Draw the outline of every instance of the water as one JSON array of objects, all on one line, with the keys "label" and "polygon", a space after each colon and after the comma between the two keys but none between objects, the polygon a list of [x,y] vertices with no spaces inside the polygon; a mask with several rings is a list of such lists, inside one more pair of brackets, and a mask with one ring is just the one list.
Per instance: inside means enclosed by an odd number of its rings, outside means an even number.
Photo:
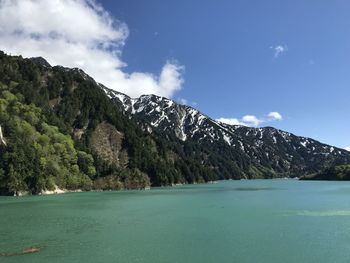
[{"label": "water", "polygon": [[0,257],[0,262],[117,262],[121,263],[128,262],[163,262],[197,262],[201,263],[210,262],[309,262],[350,262],[350,182],[308,182],[292,180],[256,180],[254,181],[228,181],[210,185],[192,185],[180,187],[154,189],[146,191],[105,192],[75,193],[52,196],[0,197],[0,253],[19,252],[31,246],[42,247],[39,253],[8,257]]}]

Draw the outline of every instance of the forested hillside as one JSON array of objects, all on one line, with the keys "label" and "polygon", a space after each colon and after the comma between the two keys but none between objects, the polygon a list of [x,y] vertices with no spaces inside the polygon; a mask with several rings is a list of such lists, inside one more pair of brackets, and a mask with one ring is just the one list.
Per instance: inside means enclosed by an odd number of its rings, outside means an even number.
[{"label": "forested hillside", "polygon": [[320,172],[315,174],[311,174],[303,177],[300,179],[307,180],[336,180],[336,181],[340,180],[349,181],[350,179],[350,165],[338,165],[334,166],[331,166]]},{"label": "forested hillside", "polygon": [[[143,188],[149,185],[166,185],[174,183],[201,181],[209,180],[210,172],[197,161],[185,158],[181,148],[170,144],[158,137],[145,133],[132,118],[126,116],[116,108],[96,82],[80,70],[49,66],[46,61],[38,57],[34,60],[8,56],[0,52],[0,89],[1,103],[0,122],[5,143],[0,146],[0,190],[2,194],[11,194],[21,191],[35,193],[52,189],[56,186],[68,189],[93,189]],[[121,139],[118,145],[106,138],[109,149],[101,148],[92,138],[107,134],[106,125],[120,134]],[[119,159],[124,156],[124,164],[112,160]],[[111,153],[117,155],[111,157]]]}]

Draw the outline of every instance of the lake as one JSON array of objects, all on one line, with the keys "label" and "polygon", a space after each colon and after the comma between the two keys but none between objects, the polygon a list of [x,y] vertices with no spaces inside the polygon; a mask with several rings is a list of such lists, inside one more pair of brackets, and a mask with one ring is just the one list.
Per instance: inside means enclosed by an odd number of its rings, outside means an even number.
[{"label": "lake", "polygon": [[7,257],[0,257],[1,263],[12,262],[120,262],[150,262],[154,263],[177,262],[203,263],[208,262],[285,262],[326,262],[350,262],[350,182],[324,182],[289,180],[246,180],[242,181],[222,181],[215,184],[189,185],[170,188],[155,188],[147,191],[92,192],[44,196],[9,197],[0,197],[0,253],[16,253],[33,246],[42,248],[38,253]]}]

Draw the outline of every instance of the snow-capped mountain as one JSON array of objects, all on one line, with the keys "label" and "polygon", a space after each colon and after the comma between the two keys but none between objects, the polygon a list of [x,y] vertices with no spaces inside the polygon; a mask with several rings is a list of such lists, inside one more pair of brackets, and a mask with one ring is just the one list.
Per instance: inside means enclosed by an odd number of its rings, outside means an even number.
[{"label": "snow-capped mountain", "polygon": [[[145,95],[138,98],[133,98],[105,87],[101,86],[109,98],[113,100],[122,110],[131,115],[150,133],[155,132],[165,137],[169,140],[180,140],[185,145],[196,145],[194,151],[188,154],[197,155],[204,163],[223,170],[238,166],[239,170],[245,171],[257,168],[265,177],[278,175],[295,176],[317,171],[328,165],[335,163],[350,163],[350,153],[345,150],[321,143],[309,138],[299,137],[287,132],[270,127],[260,128],[254,128],[237,125],[228,125],[214,120],[190,106],[182,105],[166,98],[153,95]],[[243,177],[250,177],[249,172],[243,172]]]}]

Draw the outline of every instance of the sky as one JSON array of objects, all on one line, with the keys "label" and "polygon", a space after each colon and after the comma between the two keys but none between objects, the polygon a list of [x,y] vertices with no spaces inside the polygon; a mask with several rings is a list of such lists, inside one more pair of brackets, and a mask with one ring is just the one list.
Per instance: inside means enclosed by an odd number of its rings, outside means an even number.
[{"label": "sky", "polygon": [[145,1],[137,0],[94,1],[90,0],[20,0],[0,0],[0,49],[11,54],[21,54],[26,57],[44,56],[50,64],[81,68],[97,80],[105,85],[134,97],[151,93],[170,98],[197,108],[214,119],[229,123],[258,127],[271,126],[342,148],[350,147],[350,71],[350,2],[346,0],[234,0],[201,1],[197,0],[149,0]]}]

